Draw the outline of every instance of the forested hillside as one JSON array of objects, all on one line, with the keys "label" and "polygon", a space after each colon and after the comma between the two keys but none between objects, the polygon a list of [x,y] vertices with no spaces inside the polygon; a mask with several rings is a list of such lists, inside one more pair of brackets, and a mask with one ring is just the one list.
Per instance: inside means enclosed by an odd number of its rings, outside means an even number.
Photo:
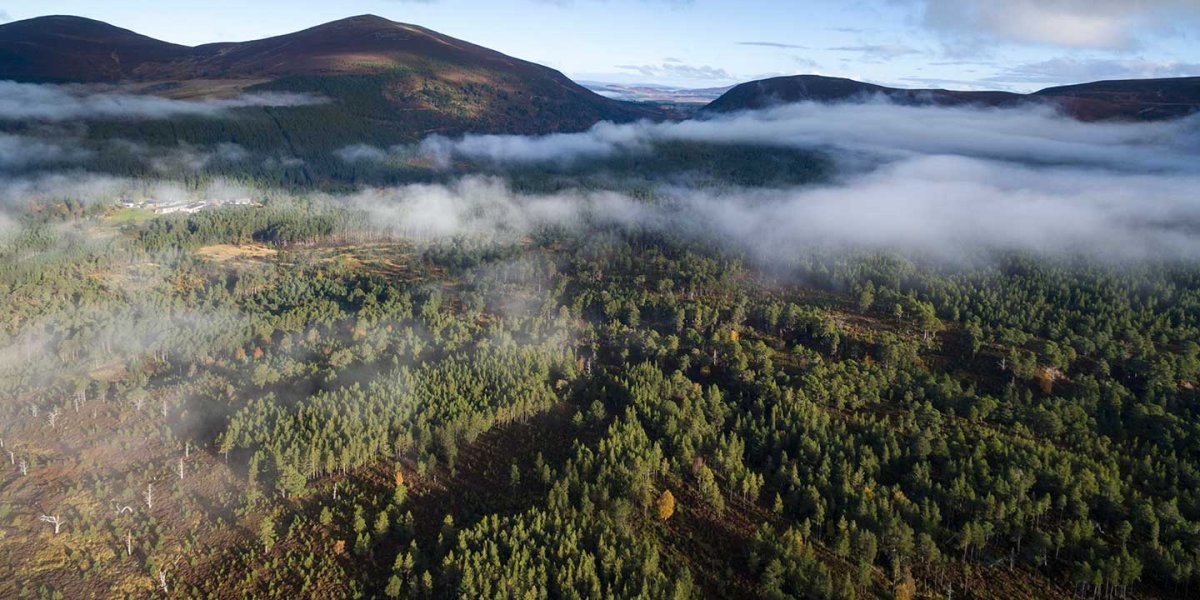
[{"label": "forested hillside", "polygon": [[[148,598],[683,599],[1190,599],[1200,584],[1200,128],[1190,79],[1084,84],[1035,95],[884,88],[842,79],[795,77],[739,86],[690,120],[657,106],[621,103],[588,92],[558,72],[424,29],[367,15],[251,42],[180,47],[86,19],[59,16],[0,25],[0,80],[0,122],[0,599]],[[717,75],[679,61],[625,70]],[[739,41],[742,52],[794,45]]]},{"label": "forested hillside", "polygon": [[312,100],[301,106],[248,105],[237,109],[237,120],[216,120],[202,116],[180,122],[157,115],[147,120],[88,114],[83,130],[45,131],[38,118],[10,119],[0,112],[0,132],[76,137],[102,155],[117,154],[99,167],[117,175],[138,175],[129,156],[134,147],[151,156],[183,145],[206,151],[219,144],[235,144],[252,153],[258,168],[289,184],[329,175],[319,164],[305,167],[304,162],[319,162],[339,148],[352,144],[407,145],[434,134],[494,133],[533,134],[584,130],[600,121],[625,122],[666,119],[672,112],[652,105],[617,101],[595,94],[552,69],[420,27],[363,14],[276,37],[244,42],[222,42],[190,47],[160,41],[95,20],[69,16],[50,16],[0,24],[0,81],[35,88],[106,93],[110,102],[149,106],[154,100],[199,103],[234,99],[266,91],[304,92]]},{"label": "forested hillside", "polygon": [[551,228],[506,243],[368,241],[361,214],[315,202],[135,219],[101,208],[39,212],[6,237],[3,252],[3,449],[10,463],[0,480],[0,595],[15,597],[147,596],[160,589],[181,597],[745,597],[750,598],[1187,596],[1197,579],[1197,386],[1200,380],[1200,269],[1169,263],[1124,268],[1011,254],[970,268],[879,253],[801,255],[768,274],[719,247],[653,231],[602,228],[582,234]]}]

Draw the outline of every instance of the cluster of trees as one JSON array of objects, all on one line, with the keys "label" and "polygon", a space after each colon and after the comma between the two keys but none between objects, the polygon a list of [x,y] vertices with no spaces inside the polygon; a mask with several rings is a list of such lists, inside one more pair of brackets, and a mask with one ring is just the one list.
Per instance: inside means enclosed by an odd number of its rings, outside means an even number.
[{"label": "cluster of trees", "polygon": [[[1200,266],[1182,264],[1103,265],[1013,255],[953,267],[882,254],[797,256],[790,273],[763,275],[718,247],[646,232],[542,232],[518,243],[354,244],[361,218],[325,206],[268,205],[154,219],[106,237],[89,231],[86,210],[67,228],[30,220],[0,248],[3,450],[12,451],[0,511],[16,533],[0,538],[7,555],[54,533],[24,507],[61,504],[62,536],[87,536],[67,568],[0,572],[25,588],[76,592],[137,573],[146,587],[166,582],[195,595],[349,595],[400,597],[690,597],[751,594],[767,598],[912,597],[958,580],[967,567],[995,570],[1098,596],[1185,594],[1200,578],[1200,457],[1196,426],[1200,362]],[[208,262],[189,251],[203,244],[275,243],[279,254],[251,261]],[[18,481],[57,473],[83,474],[59,495]],[[551,448],[521,448],[530,430],[563,442]],[[72,576],[86,564],[86,584]]]}]

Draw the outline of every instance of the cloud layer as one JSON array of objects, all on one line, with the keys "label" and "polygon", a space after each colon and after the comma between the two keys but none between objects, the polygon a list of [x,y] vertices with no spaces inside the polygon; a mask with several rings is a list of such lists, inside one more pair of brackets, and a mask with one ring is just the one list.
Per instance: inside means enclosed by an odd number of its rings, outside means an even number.
[{"label": "cloud layer", "polygon": [[1057,256],[1080,256],[1104,260],[1195,259],[1200,256],[1200,204],[1195,197],[1200,175],[1165,176],[1103,172],[1074,168],[1039,168],[952,156],[924,156],[905,159],[838,185],[782,189],[741,189],[712,191],[678,188],[667,189],[651,204],[619,193],[570,191],[543,195],[514,194],[500,178],[468,177],[448,185],[422,185],[374,190],[340,200],[367,212],[374,233],[423,240],[469,237],[511,241],[544,227],[585,231],[595,226],[651,229],[689,235],[748,253],[763,265],[784,265],[811,250],[890,250],[953,261],[975,259],[997,251],[1026,251]]},{"label": "cloud layer", "polygon": [[0,120],[55,122],[88,119],[120,120],[129,119],[163,119],[178,116],[196,116],[213,117],[231,109],[259,106],[296,106],[316,104],[324,100],[305,94],[283,93],[254,93],[226,99],[213,99],[194,101],[173,100],[155,96],[95,91],[75,86],[42,85],[0,81]]},{"label": "cloud layer", "polygon": [[[515,195],[501,179],[469,177],[451,185],[416,186],[373,191],[352,199],[372,215],[370,221],[394,234],[422,237],[521,235],[542,226],[581,228],[600,224],[683,232],[738,248],[767,263],[784,262],[811,248],[889,249],[955,259],[1004,249],[1117,260],[1200,259],[1200,117],[1155,124],[1088,124],[1061,117],[1046,108],[998,109],[914,107],[866,103],[836,106],[801,104],[701,121],[660,124],[600,125],[585,133],[544,136],[469,136],[459,140],[431,137],[418,151],[447,166],[458,159],[497,164],[582,163],[623,153],[653,152],[657,143],[670,140],[759,145],[768,155],[773,147],[820,148],[841,160],[842,170],[828,183],[781,189],[662,187],[653,202],[639,201],[618,193],[571,191],[548,195]],[[408,150],[359,150],[355,156],[393,156]]]},{"label": "cloud layer", "polygon": [[[794,104],[706,120],[692,120],[674,123],[600,124],[586,132],[535,137],[484,135],[454,140],[435,136],[424,141],[419,150],[442,165],[457,158],[494,163],[559,163],[607,157],[618,153],[649,151],[657,142],[678,141],[826,149],[845,158],[865,154],[882,159],[941,154],[1045,164],[1064,163],[1125,170],[1192,170],[1198,168],[1200,117],[1166,123],[1085,123],[1058,116],[1051,107],[1028,107],[1009,109],[950,108],[923,106],[898,106],[883,101],[854,104]],[[369,152],[358,146],[355,157],[382,156],[383,150]]]},{"label": "cloud layer", "polygon": [[1075,48],[1130,49],[1138,46],[1144,34],[1174,28],[1183,30],[1200,26],[1200,5],[1193,0],[906,0],[917,3],[922,11],[924,23],[934,30],[953,36],[1024,43],[1048,44]]},{"label": "cloud layer", "polygon": [[[1046,106],[1005,109],[919,107],[869,102],[843,105],[796,104],[709,119],[670,123],[601,124],[583,133],[542,136],[469,136],[458,139],[433,137],[416,147],[351,146],[336,153],[344,162],[379,162],[382,169],[418,156],[443,167],[448,183],[386,187],[344,196],[325,196],[323,201],[358,212],[364,235],[433,240],[467,236],[513,241],[547,226],[585,232],[594,227],[650,228],[689,235],[732,247],[768,264],[785,263],[811,248],[884,249],[954,258],[996,250],[1024,250],[1055,255],[1080,255],[1114,260],[1162,258],[1196,260],[1200,252],[1200,117],[1158,123],[1084,123],[1059,116]],[[553,194],[518,194],[506,180],[507,166],[574,164],[584,170],[613,156],[654,153],[674,141],[754,149],[738,156],[768,163],[780,149],[816,150],[835,159],[836,173],[818,184],[766,188],[733,185],[701,186],[686,177],[656,182],[653,194],[625,193],[619,184],[604,189],[560,186]],[[71,174],[1,177],[0,203],[16,208],[30,198],[64,195],[94,197],[135,194],[166,197],[171,187]],[[244,151],[232,144],[202,153],[183,148],[163,156],[165,170],[179,171],[196,162],[244,160]],[[466,163],[487,164],[496,175],[485,177],[457,171]],[[687,160],[722,160],[723,153],[688,155]],[[19,148],[0,157],[32,156]]]}]

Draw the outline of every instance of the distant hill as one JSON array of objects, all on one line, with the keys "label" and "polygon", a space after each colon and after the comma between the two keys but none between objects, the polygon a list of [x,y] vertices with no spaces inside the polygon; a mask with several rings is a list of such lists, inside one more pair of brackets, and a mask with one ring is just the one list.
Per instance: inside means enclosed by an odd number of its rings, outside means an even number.
[{"label": "distant hill", "polygon": [[1036,92],[1032,96],[1050,99],[1058,103],[1069,113],[1081,118],[1091,120],[1114,118],[1153,120],[1176,118],[1200,111],[1200,77],[1105,81],[1049,88]]},{"label": "distant hill", "polygon": [[706,105],[730,90],[732,86],[696,89],[657,85],[653,84],[619,84],[596,82],[579,82],[592,91],[605,96],[620,100],[644,102],[656,102],[687,105],[694,104]]},{"label": "distant hill", "polygon": [[70,16],[47,16],[0,25],[0,79],[37,83],[82,83],[113,82],[135,78],[135,74],[147,66],[188,59],[194,51],[190,48],[164,42],[98,21]]},{"label": "distant hill", "polygon": [[281,89],[320,93],[339,103],[368,107],[372,118],[397,141],[438,133],[490,132],[535,133],[584,129],[601,120],[622,122],[646,118],[661,118],[665,113],[652,107],[617,101],[593,93],[554,70],[419,27],[368,15],[345,19],[287,35],[242,43],[220,43],[191,47],[167,43],[98,21],[70,16],[49,16],[0,25],[0,80],[37,83],[107,83],[168,95],[174,90],[187,90],[189,96],[233,93],[242,89]]},{"label": "distant hill", "polygon": [[1048,103],[1057,106],[1067,114],[1083,120],[1131,119],[1136,120],[1158,120],[1183,116],[1200,110],[1200,78],[1154,79],[1100,82],[1044,89],[1029,95],[995,91],[959,91],[939,89],[904,89],[887,87],[848,79],[811,75],[801,75],[754,81],[738,85],[705,107],[703,111],[716,113],[763,108],[777,104],[807,101],[831,103],[857,100],[880,96],[901,104],[954,106],[969,105],[997,107],[1036,103]]}]

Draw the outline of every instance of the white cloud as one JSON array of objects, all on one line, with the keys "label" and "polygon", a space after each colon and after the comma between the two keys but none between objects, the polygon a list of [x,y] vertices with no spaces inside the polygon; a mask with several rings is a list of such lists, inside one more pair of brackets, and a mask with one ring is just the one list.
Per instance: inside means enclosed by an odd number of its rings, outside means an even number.
[{"label": "white cloud", "polygon": [[28,167],[51,164],[76,163],[86,159],[90,155],[86,151],[62,145],[51,141],[36,139],[19,135],[0,133],[0,169],[24,168]]},{"label": "white cloud", "polygon": [[787,43],[763,41],[744,41],[742,42],[737,42],[738,45],[765,47],[779,49],[811,49],[806,46]]},{"label": "white cloud", "polygon": [[676,79],[718,81],[727,81],[735,79],[724,69],[706,65],[696,66],[672,62],[665,62],[658,65],[619,65],[615,68],[638,73],[645,77],[657,79]]},{"label": "white cloud", "polygon": [[364,144],[357,144],[344,147],[334,152],[335,156],[344,162],[350,163],[365,162],[379,162],[385,160],[389,155],[387,151]]},{"label": "white cloud", "polygon": [[459,236],[512,239],[544,226],[581,228],[601,224],[659,229],[727,244],[766,264],[785,263],[807,249],[886,249],[956,260],[978,257],[992,251],[1019,250],[1055,255],[1080,255],[1109,260],[1200,258],[1200,135],[1200,117],[1172,122],[1135,124],[1087,124],[1033,108],[1002,110],[898,106],[870,103],[834,106],[802,104],[702,121],[662,124],[603,125],[581,134],[534,137],[492,136],[429,140],[421,149],[447,159],[457,157],[501,163],[583,161],[624,152],[652,152],[656,141],[689,140],[712,143],[824,148],[841,158],[842,171],[825,183],[780,189],[666,186],[649,202],[612,192],[567,191],[540,195],[515,194],[500,178],[467,177],[448,185],[425,185],[366,191],[349,200],[370,214],[368,222],[387,233],[424,239]]},{"label": "white cloud", "polygon": [[952,156],[917,156],[834,186],[776,191],[748,191],[732,196],[686,194],[674,214],[689,213],[697,217],[696,226],[719,239],[735,241],[761,260],[769,262],[785,260],[804,248],[849,248],[894,249],[957,259],[992,251],[1019,250],[1058,255],[1080,255],[1103,259],[1200,258],[1200,203],[1194,196],[1200,180],[1196,174],[1154,175],[1109,172],[1071,167],[1040,168]]},{"label": "white cloud", "polygon": [[107,92],[79,86],[42,85],[0,81],[0,120],[31,121],[47,121],[52,122],[83,119],[161,119],[184,115],[213,117],[231,109],[255,106],[299,106],[324,102],[319,98],[305,94],[283,93],[261,93],[247,94],[232,98],[191,101],[174,100],[154,96]]},{"label": "white cloud", "polygon": [[1047,44],[1078,48],[1126,49],[1136,47],[1147,32],[1175,28],[1183,30],[1200,26],[1200,4],[1192,0],[898,0],[902,2],[915,2],[922,12],[924,24],[948,35],[1023,43]]},{"label": "white cloud", "polygon": [[1119,169],[1165,169],[1186,170],[1199,168],[1195,155],[1199,145],[1195,133],[1200,116],[1183,123],[1084,123],[1059,116],[1049,107],[1026,107],[1011,109],[981,109],[969,107],[896,106],[883,101],[832,105],[802,103],[708,119],[666,123],[600,124],[583,133],[542,136],[469,136],[456,140],[434,137],[421,146],[421,151],[445,165],[455,157],[497,163],[558,163],[606,157],[621,152],[643,152],[662,140],[832,149],[839,154],[866,154],[887,159],[917,155],[955,155],[1025,162],[1093,165]]},{"label": "white cloud", "polygon": [[1011,83],[1017,82],[1057,84],[1064,82],[1074,82],[1119,79],[1159,78],[1200,76],[1200,63],[1187,63],[1175,61],[1157,61],[1140,58],[1122,59],[1079,59],[1067,57],[1060,57],[1042,61],[1016,65],[987,80]]},{"label": "white cloud", "polygon": [[828,48],[829,50],[843,52],[847,52],[859,54],[861,60],[872,60],[876,61],[893,59],[902,56],[910,55],[920,53],[916,49],[900,44],[863,44],[865,45],[844,46]]}]

